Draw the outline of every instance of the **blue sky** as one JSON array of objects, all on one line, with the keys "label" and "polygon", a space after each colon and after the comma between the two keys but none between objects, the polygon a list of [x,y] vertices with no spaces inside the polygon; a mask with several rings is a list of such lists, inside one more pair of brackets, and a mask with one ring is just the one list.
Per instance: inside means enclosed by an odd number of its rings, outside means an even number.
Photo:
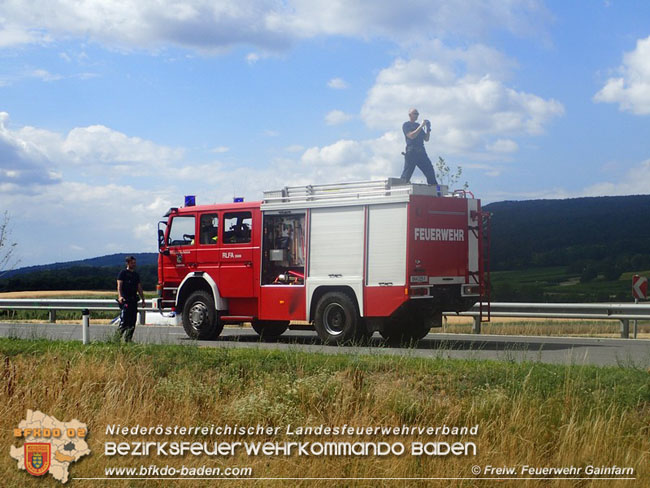
[{"label": "blue sky", "polygon": [[[185,194],[195,194],[199,203],[230,201],[235,194],[256,201],[264,190],[295,184],[324,183],[399,176],[403,163],[401,126],[411,105],[432,122],[433,132],[427,149],[432,161],[441,155],[452,167],[461,166],[471,191],[485,202],[511,200],[648,193],[650,182],[650,1],[435,0],[390,1],[294,0],[185,0],[33,0],[0,0],[0,211],[9,211],[21,266],[71,260],[118,252],[155,251],[156,223],[168,207],[180,205]],[[425,181],[418,169],[412,181]]]}]

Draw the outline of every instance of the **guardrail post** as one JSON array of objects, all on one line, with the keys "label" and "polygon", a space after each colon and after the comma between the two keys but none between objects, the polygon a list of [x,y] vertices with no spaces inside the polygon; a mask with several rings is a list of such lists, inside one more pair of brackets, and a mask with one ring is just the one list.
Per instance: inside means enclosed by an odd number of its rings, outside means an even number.
[{"label": "guardrail post", "polygon": [[83,344],[89,344],[89,318],[90,313],[88,309],[84,309],[82,312],[82,340]]},{"label": "guardrail post", "polygon": [[621,324],[621,338],[629,338],[629,319],[622,319],[620,320]]},{"label": "guardrail post", "polygon": [[49,313],[49,322],[51,323],[55,323],[56,321],[56,310],[50,310]]},{"label": "guardrail post", "polygon": [[480,334],[481,332],[481,320],[480,316],[476,316],[474,317],[473,318],[473,328],[472,332],[475,334]]}]

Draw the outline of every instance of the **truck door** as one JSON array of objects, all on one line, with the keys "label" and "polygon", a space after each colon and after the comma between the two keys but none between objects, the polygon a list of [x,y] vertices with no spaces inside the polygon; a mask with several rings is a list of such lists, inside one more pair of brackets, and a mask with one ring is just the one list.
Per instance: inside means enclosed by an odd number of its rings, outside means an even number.
[{"label": "truck door", "polygon": [[165,287],[170,288],[177,288],[180,283],[187,274],[196,268],[196,217],[192,214],[187,215],[176,215],[172,217],[170,227],[167,236],[167,249],[162,255],[163,265],[163,269],[165,280]]},{"label": "truck door", "polygon": [[220,249],[219,288],[222,296],[226,298],[235,297],[253,297],[254,268],[253,263],[253,242],[252,238],[253,222],[251,211],[232,211],[223,213],[222,242]]},{"label": "truck door", "polygon": [[218,212],[214,211],[200,213],[199,219],[199,235],[197,251],[197,261],[199,265],[198,269],[207,273],[211,276],[215,283],[219,283],[219,269],[221,258],[221,247],[220,238],[218,233],[220,225],[220,217]]}]

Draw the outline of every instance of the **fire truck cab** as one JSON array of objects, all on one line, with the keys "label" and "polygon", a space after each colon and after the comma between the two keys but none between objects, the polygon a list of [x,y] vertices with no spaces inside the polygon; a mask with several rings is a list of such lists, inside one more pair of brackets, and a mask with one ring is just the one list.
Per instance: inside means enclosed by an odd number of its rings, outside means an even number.
[{"label": "fire truck cab", "polygon": [[262,338],[281,335],[293,320],[313,324],[323,342],[341,344],[367,337],[376,331],[390,341],[418,340],[426,335],[433,326],[441,326],[442,311],[465,311],[486,297],[487,254],[483,251],[488,229],[478,201],[462,191],[447,196],[445,187],[403,183],[399,178],[379,181],[291,187],[265,192],[262,201],[171,208],[159,224],[158,301],[160,310],[173,310],[182,315],[182,325],[190,338],[215,339],[226,324],[249,322]]}]

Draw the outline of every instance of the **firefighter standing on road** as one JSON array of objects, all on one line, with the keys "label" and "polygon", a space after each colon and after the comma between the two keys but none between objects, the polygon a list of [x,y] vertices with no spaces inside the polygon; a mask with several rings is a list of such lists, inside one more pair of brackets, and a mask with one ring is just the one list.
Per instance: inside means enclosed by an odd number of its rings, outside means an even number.
[{"label": "firefighter standing on road", "polygon": [[405,122],[402,127],[406,141],[406,149],[404,155],[405,160],[402,174],[400,178],[408,183],[416,166],[419,167],[426,177],[428,185],[436,185],[437,183],[434,169],[424,147],[424,142],[429,141],[431,129],[429,120],[424,119],[420,125],[416,121],[419,115],[418,109],[412,108],[409,111],[409,121]]},{"label": "firefighter standing on road", "polygon": [[143,290],[139,275],[135,270],[136,264],[136,259],[133,255],[126,258],[126,269],[121,270],[117,278],[117,286],[118,300],[121,310],[120,316],[119,335],[126,342],[131,342],[135,330],[138,304],[137,295],[139,294],[144,308],[145,300]]}]

